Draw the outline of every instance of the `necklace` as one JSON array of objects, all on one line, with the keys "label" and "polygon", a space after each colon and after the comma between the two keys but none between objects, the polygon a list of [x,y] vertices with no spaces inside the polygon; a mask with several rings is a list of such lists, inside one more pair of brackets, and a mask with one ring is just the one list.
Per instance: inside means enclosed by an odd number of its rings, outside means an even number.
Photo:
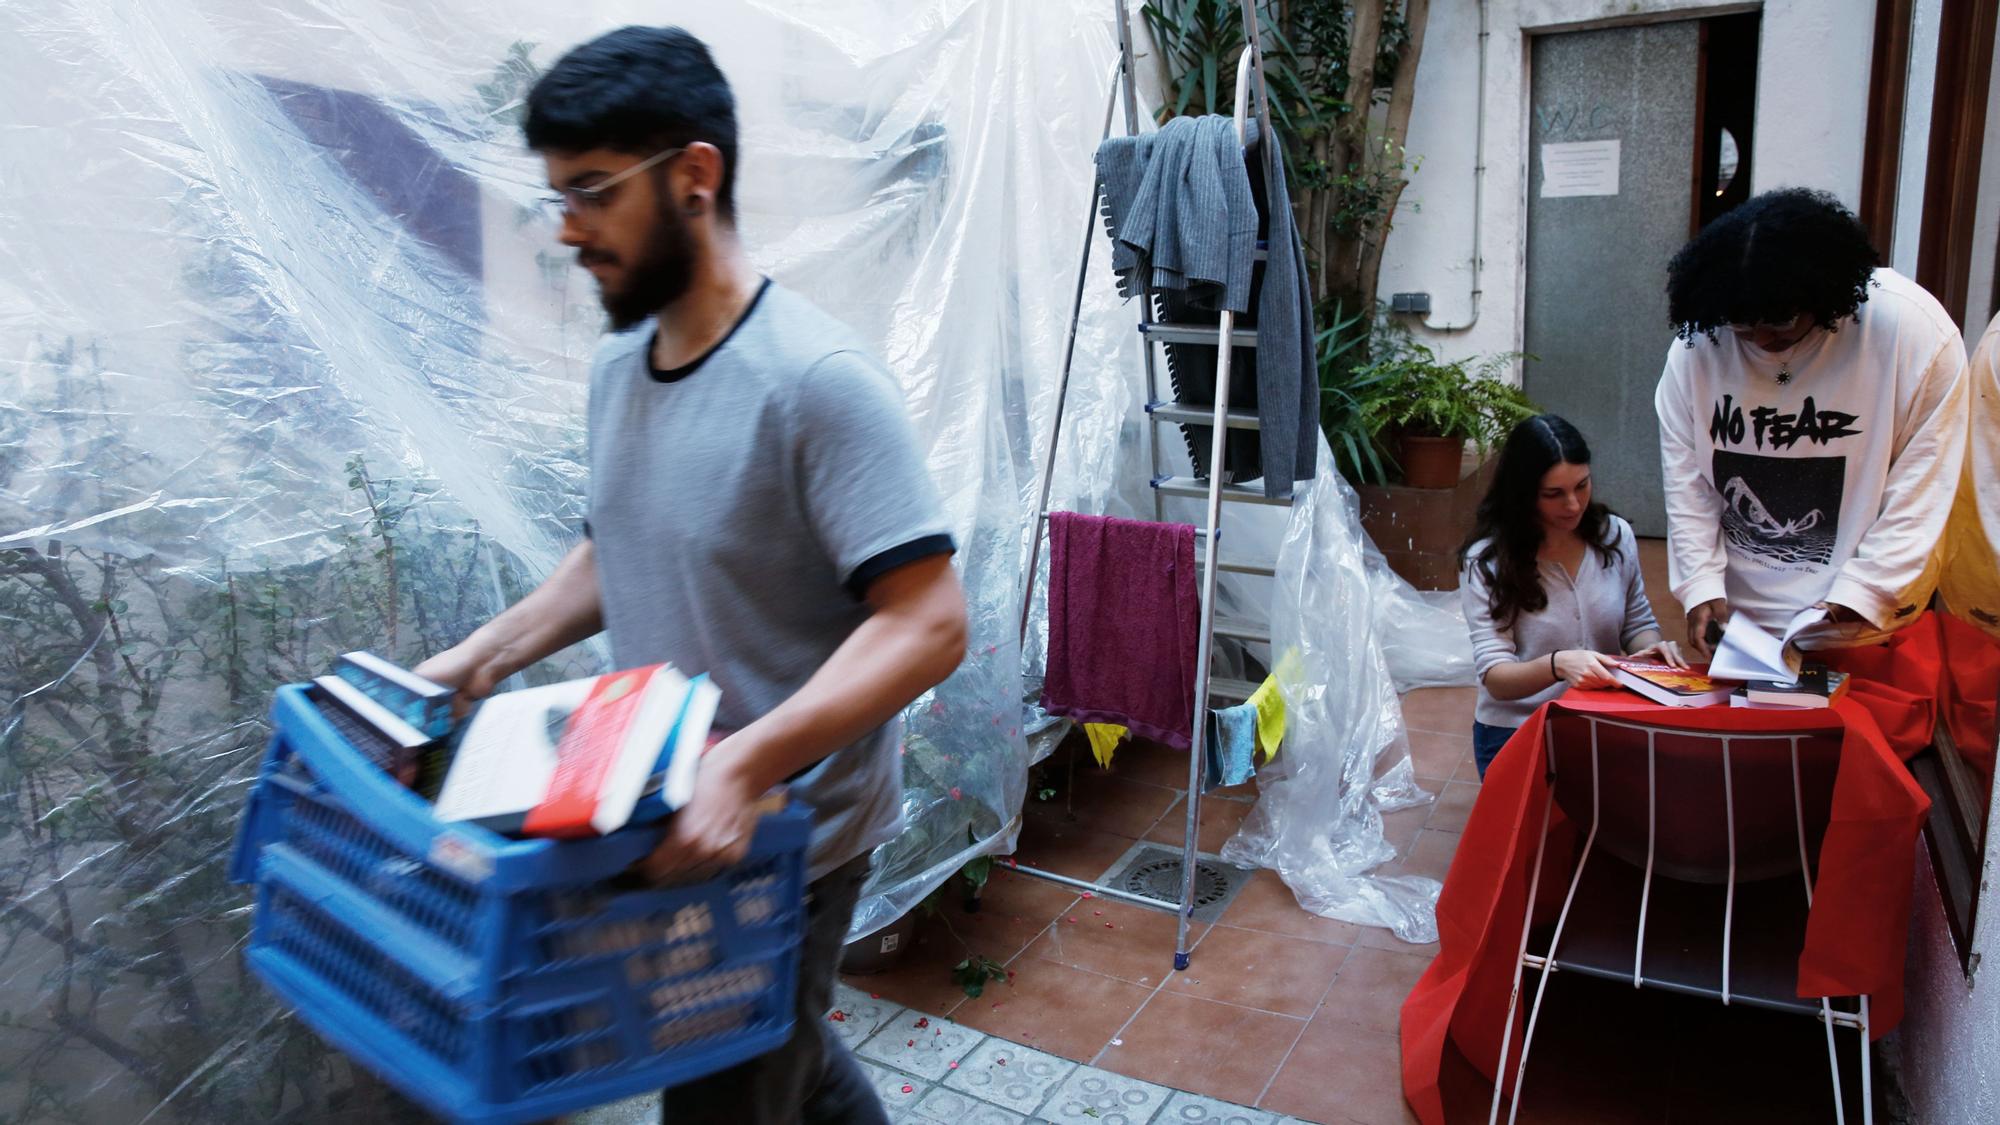
[{"label": "necklace", "polygon": [[1789,363],[1783,363],[1774,378],[1780,386],[1788,385],[1792,378],[1792,373],[1789,369]]}]

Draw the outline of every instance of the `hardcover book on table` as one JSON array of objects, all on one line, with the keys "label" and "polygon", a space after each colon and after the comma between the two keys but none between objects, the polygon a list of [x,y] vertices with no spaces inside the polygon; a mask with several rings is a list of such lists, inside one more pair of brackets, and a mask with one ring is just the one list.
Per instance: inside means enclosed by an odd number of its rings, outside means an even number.
[{"label": "hardcover book on table", "polygon": [[1662,705],[1678,707],[1700,707],[1724,703],[1736,685],[1732,682],[1716,680],[1709,676],[1705,667],[1675,668],[1665,664],[1645,661],[1621,660],[1613,662],[1614,675],[1622,686]]}]

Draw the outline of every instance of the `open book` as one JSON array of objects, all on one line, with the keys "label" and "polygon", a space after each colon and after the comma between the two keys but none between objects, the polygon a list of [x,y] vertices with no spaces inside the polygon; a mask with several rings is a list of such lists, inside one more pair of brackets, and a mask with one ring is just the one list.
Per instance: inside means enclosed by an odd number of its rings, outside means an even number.
[{"label": "open book", "polygon": [[1742,681],[1759,680],[1796,681],[1802,666],[1802,659],[1794,642],[1801,633],[1827,616],[1824,608],[1810,607],[1794,615],[1781,634],[1775,636],[1758,626],[1744,613],[1732,615],[1709,667],[1709,675],[1718,679]]},{"label": "open book", "polygon": [[656,786],[659,793],[647,803],[656,815],[678,809],[689,800],[721,692],[704,676],[691,681],[669,666],[656,665],[499,694],[484,701],[466,725],[433,810],[440,821],[477,823],[497,832],[544,836],[603,835],[628,824],[642,796]]}]

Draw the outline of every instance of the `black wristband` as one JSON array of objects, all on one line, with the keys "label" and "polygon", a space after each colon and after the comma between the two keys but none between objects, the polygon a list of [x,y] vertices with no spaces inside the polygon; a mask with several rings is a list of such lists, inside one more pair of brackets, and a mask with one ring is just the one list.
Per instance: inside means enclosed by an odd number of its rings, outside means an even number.
[{"label": "black wristband", "polygon": [[1560,677],[1556,667],[1556,657],[1561,650],[1554,650],[1550,656],[1550,665],[1552,680],[1560,681]]}]

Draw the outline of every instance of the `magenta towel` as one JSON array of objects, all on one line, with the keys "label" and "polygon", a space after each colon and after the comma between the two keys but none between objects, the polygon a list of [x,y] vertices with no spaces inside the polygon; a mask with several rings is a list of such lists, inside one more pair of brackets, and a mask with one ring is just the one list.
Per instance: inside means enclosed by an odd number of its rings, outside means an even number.
[{"label": "magenta towel", "polygon": [[1049,637],[1042,705],[1049,713],[1084,722],[1122,724],[1138,735],[1178,748],[1190,748],[1199,612],[1193,527],[1055,512],[1050,516]]}]

